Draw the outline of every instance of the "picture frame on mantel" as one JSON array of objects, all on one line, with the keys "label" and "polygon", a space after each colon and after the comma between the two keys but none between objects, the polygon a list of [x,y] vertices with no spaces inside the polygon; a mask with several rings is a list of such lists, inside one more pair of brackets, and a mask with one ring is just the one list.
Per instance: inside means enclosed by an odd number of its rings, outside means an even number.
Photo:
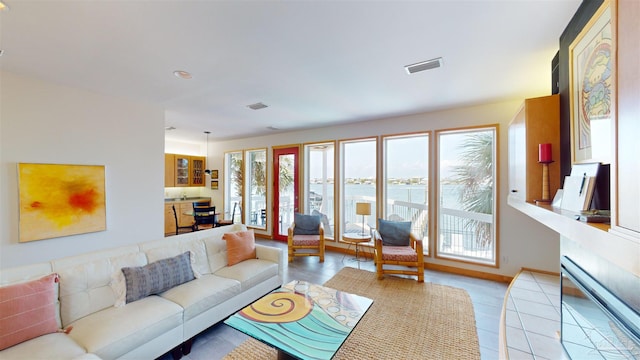
[{"label": "picture frame on mantel", "polygon": [[614,101],[613,80],[615,72],[615,55],[613,51],[612,16],[610,1],[605,0],[569,47],[569,76],[571,144],[572,163],[594,162],[610,163],[611,159],[613,119],[613,107]]}]

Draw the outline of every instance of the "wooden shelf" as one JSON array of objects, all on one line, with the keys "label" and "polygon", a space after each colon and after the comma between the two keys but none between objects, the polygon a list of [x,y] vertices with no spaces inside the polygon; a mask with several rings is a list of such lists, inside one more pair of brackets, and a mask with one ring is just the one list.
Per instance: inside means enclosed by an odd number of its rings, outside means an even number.
[{"label": "wooden shelf", "polygon": [[598,238],[607,236],[610,228],[610,224],[598,223],[588,223],[580,221],[576,219],[577,213],[552,207],[549,205],[537,205],[523,201],[510,195],[507,200],[509,205],[513,207],[546,226],[562,235],[572,238],[594,237]]}]

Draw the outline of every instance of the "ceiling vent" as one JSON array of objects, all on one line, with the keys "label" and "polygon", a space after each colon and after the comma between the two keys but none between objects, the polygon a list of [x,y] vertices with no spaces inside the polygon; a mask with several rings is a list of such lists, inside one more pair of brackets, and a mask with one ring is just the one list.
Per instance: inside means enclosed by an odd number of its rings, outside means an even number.
[{"label": "ceiling vent", "polygon": [[259,103],[250,104],[252,105],[247,105],[247,107],[253,110],[258,110],[263,109],[268,107],[269,106],[261,102],[257,102]]},{"label": "ceiling vent", "polygon": [[418,72],[438,68],[442,66],[442,57],[437,58],[405,66],[405,69],[408,74],[412,74]]}]

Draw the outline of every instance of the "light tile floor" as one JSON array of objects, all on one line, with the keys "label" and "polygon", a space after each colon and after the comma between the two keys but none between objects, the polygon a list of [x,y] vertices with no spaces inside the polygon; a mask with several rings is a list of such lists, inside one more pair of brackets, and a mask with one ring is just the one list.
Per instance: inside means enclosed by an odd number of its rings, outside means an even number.
[{"label": "light tile floor", "polygon": [[507,346],[509,357],[512,359],[569,360],[561,344],[559,335],[560,329],[560,277],[529,271],[522,271],[517,275],[512,284],[508,294],[505,317]]},{"label": "light tile floor", "polygon": [[[508,284],[441,272],[425,270],[425,281],[447,285],[464,289],[470,294],[474,307],[482,360],[489,360],[498,359],[498,337],[500,317],[505,294]],[[352,261],[353,256],[335,252],[327,251],[324,263],[319,263],[317,257],[309,257],[295,258],[294,262],[289,264],[284,273],[284,283],[297,279],[322,284],[328,280],[336,273],[345,266],[358,267],[364,270],[375,272],[375,267],[372,261],[362,262]],[[182,359],[188,360],[213,360],[222,358],[249,337],[221,323],[218,323],[195,337],[191,353]],[[258,243],[282,248],[286,252],[286,243],[274,241],[257,239]],[[171,360],[170,354],[165,354],[160,360]]]}]

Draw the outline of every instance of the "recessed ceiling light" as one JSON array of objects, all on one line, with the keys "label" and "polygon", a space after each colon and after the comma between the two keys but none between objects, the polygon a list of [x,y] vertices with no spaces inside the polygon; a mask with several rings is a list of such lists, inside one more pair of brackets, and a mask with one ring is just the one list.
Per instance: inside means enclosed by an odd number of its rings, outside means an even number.
[{"label": "recessed ceiling light", "polygon": [[261,102],[257,102],[259,103],[256,103],[248,105],[246,106],[253,110],[257,110],[267,108],[268,106]]},{"label": "recessed ceiling light", "polygon": [[433,59],[405,66],[405,69],[408,74],[411,74],[422,71],[442,67],[442,57],[438,57]]},{"label": "recessed ceiling light", "polygon": [[11,9],[2,1],[0,1],[0,11],[5,10],[7,11]]},{"label": "recessed ceiling light", "polygon": [[177,70],[172,73],[176,76],[176,77],[184,79],[192,79],[192,75],[189,72],[181,70]]}]

